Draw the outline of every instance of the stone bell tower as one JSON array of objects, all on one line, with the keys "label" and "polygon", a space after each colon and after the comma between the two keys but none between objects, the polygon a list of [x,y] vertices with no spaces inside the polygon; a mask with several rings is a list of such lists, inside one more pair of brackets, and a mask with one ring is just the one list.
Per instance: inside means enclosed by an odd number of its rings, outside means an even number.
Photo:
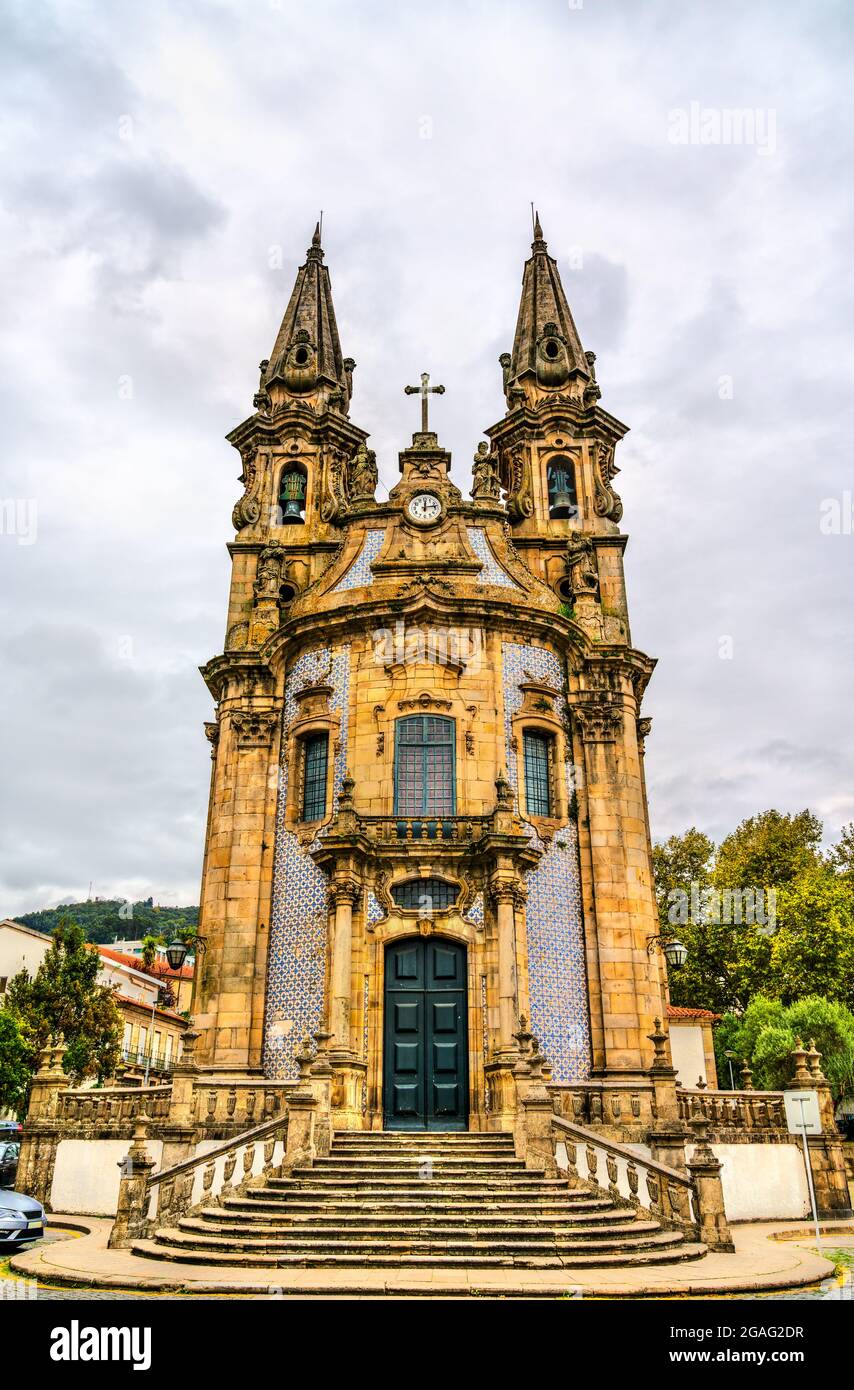
[{"label": "stone bell tower", "polygon": [[659,962],[647,949],[656,927],[643,770],[640,702],[654,663],[631,646],[622,564],[621,504],[613,488],[615,446],[627,431],[600,406],[592,353],[584,351],[537,219],[512,351],[502,356],[506,412],[476,449],[470,498],[451,481],[451,459],[427,416],[440,414],[442,386],[398,387],[421,396],[421,427],[399,455],[400,478],[385,501],[376,501],[377,461],[349,414],[354,362],[342,354],[318,229],[301,268],[270,358],[262,362],[254,413],[228,436],[241,455],[244,493],[235,508],[231,590],[224,650],[203,668],[218,714],[207,727],[214,757],[199,928],[207,944],[194,1003],[202,1072],[289,1079],[305,1035],[321,1035],[332,1067],[333,1120],[337,1128],[493,1129],[511,1126],[512,1071],[528,1018],[558,1090],[594,1077],[617,1092],[643,1090],[652,1056],[649,1036],[663,1003]]}]

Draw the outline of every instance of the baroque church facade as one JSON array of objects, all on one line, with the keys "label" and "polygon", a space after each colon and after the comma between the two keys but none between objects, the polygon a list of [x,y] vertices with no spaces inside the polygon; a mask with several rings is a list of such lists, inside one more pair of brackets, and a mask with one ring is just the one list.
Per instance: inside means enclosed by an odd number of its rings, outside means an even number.
[{"label": "baroque church facade", "polygon": [[263,361],[253,414],[227,437],[241,455],[244,491],[233,512],[232,574],[224,650],[202,669],[217,708],[211,724],[212,769],[199,930],[204,942],[195,991],[196,1061],[212,1077],[294,1079],[307,1046],[321,1045],[331,1063],[333,1122],[337,1129],[507,1129],[517,1051],[533,1034],[554,1084],[600,1079],[617,1094],[643,1085],[653,1058],[654,1019],[664,1017],[666,987],[662,957],[650,947],[657,929],[645,784],[642,698],[655,662],[632,646],[623,571],[624,534],[614,455],[627,428],[601,407],[593,352],[583,350],[560,279],[537,218],[511,351],[500,356],[506,411],[477,448],[469,497],[450,480],[451,459],[428,424],[429,378],[420,383],[422,426],[399,456],[400,478],[380,501],[376,459],[350,413],[355,362],[343,356],[318,229],[301,267],[270,358]]}]

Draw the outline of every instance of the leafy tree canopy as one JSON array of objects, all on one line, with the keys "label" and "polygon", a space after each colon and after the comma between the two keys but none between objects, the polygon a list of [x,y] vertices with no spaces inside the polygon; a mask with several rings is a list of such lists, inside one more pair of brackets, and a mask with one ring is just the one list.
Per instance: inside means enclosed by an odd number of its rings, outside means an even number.
[{"label": "leafy tree canopy", "polygon": [[842,1003],[811,994],[786,1006],[781,1001],[757,995],[741,1015],[727,1014],[716,1031],[715,1043],[719,1075],[722,1085],[728,1082],[729,1068],[725,1050],[730,1049],[737,1054],[733,1065],[737,1088],[740,1084],[740,1067],[745,1060],[751,1065],[755,1085],[761,1089],[782,1090],[792,1077],[792,1052],[798,1037],[806,1042],[813,1040],[822,1056],[820,1064],[836,1099],[854,1091],[854,1014]]},{"label": "leafy tree canopy", "polygon": [[121,900],[94,900],[26,913],[18,916],[14,920],[49,935],[64,917],[71,917],[84,931],[86,940],[99,944],[112,944],[116,937],[126,940],[138,940],[150,935],[169,939],[182,930],[198,928],[198,907],[155,906],[151,898],[132,903]]},{"label": "leafy tree canopy", "polygon": [[62,1034],[67,1047],[63,1067],[75,1081],[91,1075],[103,1080],[112,1074],[118,1061],[121,1018],[111,989],[98,983],[100,960],[97,952],[87,947],[82,929],[67,917],[54,930],[52,943],[34,977],[23,971],[10,981],[5,1008],[18,1024],[27,1046],[29,1071],[35,1070],[39,1050],[46,1045],[50,1037]]},{"label": "leafy tree canopy", "polygon": [[678,935],[689,951],[686,967],[670,976],[672,1003],[710,1008],[718,1012],[743,1012],[756,994],[788,1004],[813,993],[854,1007],[854,826],[846,826],[838,844],[824,855],[820,849],[822,822],[809,809],[791,815],[770,810],[743,821],[717,848],[696,826],[653,847],[653,860],[660,925],[664,935]]}]

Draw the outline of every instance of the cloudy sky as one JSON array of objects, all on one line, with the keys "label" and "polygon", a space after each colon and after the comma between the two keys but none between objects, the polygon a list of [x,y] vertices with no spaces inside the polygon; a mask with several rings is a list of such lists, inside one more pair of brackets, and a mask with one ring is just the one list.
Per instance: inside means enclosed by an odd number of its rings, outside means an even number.
[{"label": "cloudy sky", "polygon": [[[197,902],[210,762],[201,726],[212,706],[196,667],[222,647],[229,568],[226,549],[240,460],[222,436],[245,416],[319,209],[344,350],[357,360],[353,420],[370,431],[386,481],[417,421],[401,387],[427,368],[448,388],[432,415],[465,487],[480,432],[504,413],[498,353],[510,347],[534,199],[586,346],[595,350],[604,406],[633,428],[618,452],[634,642],[660,659],[644,708],[655,719],[647,756],[654,835],[699,825],[717,838],[755,810],[814,808],[832,837],[854,814],[851,702],[851,498],[852,142],[852,11],[849,3],[742,0],[433,0],[423,3],[270,0],[6,1],[2,21],[2,391],[3,831],[0,847],[0,916],[95,892]],[[740,142],[726,112],[751,112]]]}]

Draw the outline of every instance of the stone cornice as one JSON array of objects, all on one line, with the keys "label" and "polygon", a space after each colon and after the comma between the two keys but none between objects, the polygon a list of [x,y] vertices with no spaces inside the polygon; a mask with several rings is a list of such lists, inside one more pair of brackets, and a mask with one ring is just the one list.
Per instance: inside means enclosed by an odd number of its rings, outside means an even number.
[{"label": "stone cornice", "polygon": [[368,433],[334,410],[325,410],[317,414],[301,403],[295,403],[272,417],[257,413],[244,420],[225,436],[226,440],[241,452],[249,446],[281,444],[289,435],[296,433],[305,435],[312,443],[320,443],[329,438],[344,446],[356,446],[370,437]]},{"label": "stone cornice", "polygon": [[629,428],[600,406],[582,407],[579,402],[564,398],[544,398],[536,408],[526,403],[506,415],[498,422],[482,432],[491,440],[500,443],[514,434],[528,440],[542,442],[544,431],[554,424],[565,429],[569,422],[575,439],[595,438],[604,434],[612,442],[617,442],[629,432]]}]

